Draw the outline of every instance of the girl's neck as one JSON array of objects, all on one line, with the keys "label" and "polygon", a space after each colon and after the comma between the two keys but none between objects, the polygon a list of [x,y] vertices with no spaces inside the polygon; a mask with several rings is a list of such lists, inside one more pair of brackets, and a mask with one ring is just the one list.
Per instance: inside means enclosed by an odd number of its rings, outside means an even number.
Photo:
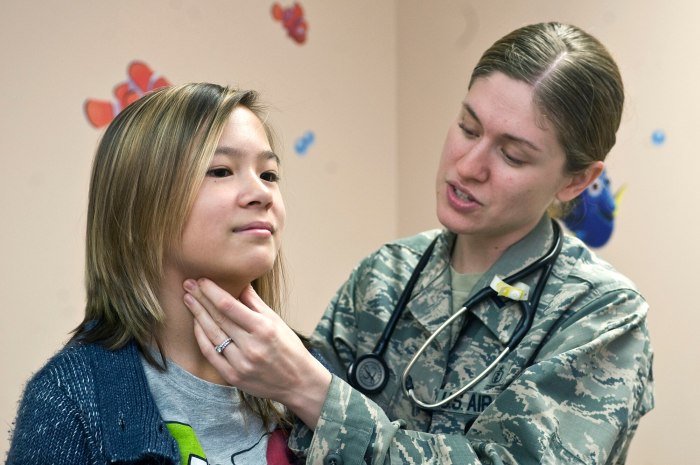
[{"label": "girl's neck", "polygon": [[194,319],[191,313],[184,303],[184,290],[182,286],[184,279],[180,276],[170,276],[166,273],[160,287],[159,300],[165,315],[165,321],[158,333],[158,337],[165,357],[195,376],[207,381],[218,384],[227,384],[224,380],[204,356],[199,347],[194,331]]}]

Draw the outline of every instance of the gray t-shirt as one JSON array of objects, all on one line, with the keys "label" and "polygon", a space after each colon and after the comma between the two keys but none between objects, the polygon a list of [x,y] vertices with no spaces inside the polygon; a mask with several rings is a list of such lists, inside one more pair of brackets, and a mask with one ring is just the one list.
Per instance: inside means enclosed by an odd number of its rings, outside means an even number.
[{"label": "gray t-shirt", "polygon": [[179,444],[183,465],[267,464],[268,431],[264,430],[260,418],[250,411],[240,400],[238,390],[233,387],[210,383],[194,376],[169,360],[166,372],[159,372],[141,357],[150,389],[160,413],[172,435]]}]

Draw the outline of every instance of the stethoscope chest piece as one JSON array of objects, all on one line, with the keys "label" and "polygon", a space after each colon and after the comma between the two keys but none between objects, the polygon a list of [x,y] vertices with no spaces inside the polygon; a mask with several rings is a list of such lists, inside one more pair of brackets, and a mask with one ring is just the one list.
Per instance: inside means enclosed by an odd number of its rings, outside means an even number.
[{"label": "stethoscope chest piece", "polygon": [[348,369],[348,380],[351,385],[365,394],[374,394],[379,392],[386,386],[388,379],[388,368],[384,360],[378,355],[370,352],[359,357],[352,363]]}]

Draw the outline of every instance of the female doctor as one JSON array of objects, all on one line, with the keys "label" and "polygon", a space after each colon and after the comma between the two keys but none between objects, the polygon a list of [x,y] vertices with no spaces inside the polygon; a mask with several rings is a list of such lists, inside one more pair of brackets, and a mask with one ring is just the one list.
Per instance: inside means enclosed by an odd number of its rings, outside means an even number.
[{"label": "female doctor", "polygon": [[[432,463],[449,464],[622,463],[641,416],[653,407],[652,355],[646,326],[647,304],[632,283],[573,237],[561,235],[549,216],[579,195],[601,172],[620,122],[624,97],[619,69],[603,45],[578,27],[557,23],[526,25],[502,38],[486,51],[473,71],[465,98],[447,132],[436,180],[437,216],[444,228],[387,244],[361,262],[335,296],[311,338],[335,370],[333,376],[309,355],[280,319],[250,292],[235,300],[206,279],[186,281],[188,306],[196,318],[195,332],[202,351],[228,382],[253,394],[278,400],[288,406],[303,421],[290,436],[290,446],[309,463]],[[213,348],[230,336],[235,343],[221,355]],[[508,277],[531,265],[536,269],[512,280]],[[397,302],[408,286],[407,303],[397,310]],[[468,300],[485,292],[488,296],[462,309]],[[534,305],[529,322],[523,297]],[[455,319],[440,332],[437,328],[453,315]],[[515,332],[524,336],[513,345]]]}]

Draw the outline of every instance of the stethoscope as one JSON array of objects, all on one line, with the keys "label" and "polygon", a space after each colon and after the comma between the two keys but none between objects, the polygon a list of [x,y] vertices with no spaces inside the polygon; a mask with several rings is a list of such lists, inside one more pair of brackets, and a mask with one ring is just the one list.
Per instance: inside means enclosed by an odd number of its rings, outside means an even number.
[{"label": "stethoscope", "polygon": [[[494,361],[470,382],[442,400],[432,403],[425,402],[417,398],[414,392],[412,379],[410,373],[413,366],[436,337],[457,319],[481,302],[489,298],[496,298],[499,294],[493,287],[485,287],[472,296],[458,311],[444,322],[425,342],[415,354],[405,369],[402,376],[402,387],[405,394],[419,407],[430,410],[439,408],[460,396],[478,383],[494,370],[501,360],[516,348],[530,329],[545,285],[551,274],[554,263],[562,248],[561,229],[556,221],[552,220],[554,235],[553,244],[547,252],[534,262],[503,280],[507,283],[516,282],[539,270],[540,274],[534,290],[525,300],[518,300],[522,308],[522,314],[514,332],[504,348]],[[358,357],[349,367],[347,371],[348,382],[362,393],[370,395],[380,392],[385,386],[388,380],[388,366],[382,357],[400,317],[407,305],[416,282],[429,260],[437,240],[437,237],[425,250],[408,281],[381,336],[372,352]]]}]

